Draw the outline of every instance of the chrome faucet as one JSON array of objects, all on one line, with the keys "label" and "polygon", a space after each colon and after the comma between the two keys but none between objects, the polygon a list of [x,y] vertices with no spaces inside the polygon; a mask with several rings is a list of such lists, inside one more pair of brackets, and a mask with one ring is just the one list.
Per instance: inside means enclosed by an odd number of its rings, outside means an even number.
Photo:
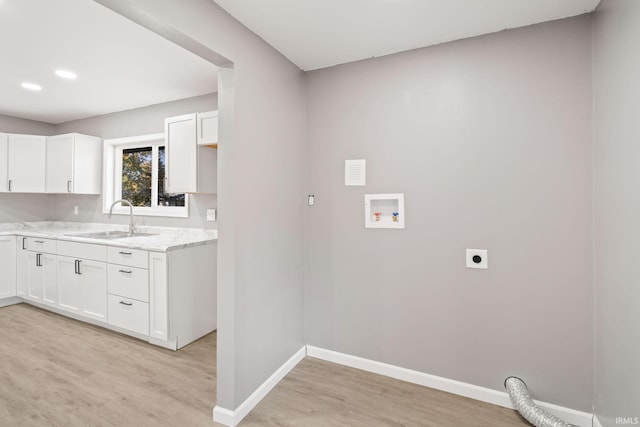
[{"label": "chrome faucet", "polygon": [[121,205],[124,205],[125,203],[129,206],[130,210],[130,217],[129,234],[133,234],[135,233],[135,229],[133,215],[133,206],[131,202],[125,199],[119,199],[121,200],[116,200],[111,206],[110,208],[108,217],[111,218],[113,209],[114,207],[117,203],[121,203]]}]

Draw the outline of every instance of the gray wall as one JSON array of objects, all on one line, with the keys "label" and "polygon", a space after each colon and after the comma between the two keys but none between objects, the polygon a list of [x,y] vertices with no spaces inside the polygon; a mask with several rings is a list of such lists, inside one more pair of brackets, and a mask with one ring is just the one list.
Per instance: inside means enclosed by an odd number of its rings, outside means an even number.
[{"label": "gray wall", "polygon": [[0,223],[9,223],[31,221],[55,220],[54,209],[54,196],[50,195],[17,194],[19,193],[9,194],[0,194]]},{"label": "gray wall", "polygon": [[4,115],[0,115],[0,132],[7,133],[11,133],[28,134],[49,136],[55,134],[55,126],[52,124],[20,118]]},{"label": "gray wall", "polygon": [[[308,193],[315,194],[317,207],[306,209],[307,343],[320,347],[499,390],[508,375],[516,375],[528,382],[534,398],[581,410],[591,410],[592,368],[592,208],[591,65],[590,16],[582,16],[312,72],[307,75],[308,164]],[[363,194],[405,192],[406,230],[364,229]],[[367,187],[344,187],[344,159],[367,159]],[[465,248],[489,249],[489,270],[465,269]]]},{"label": "gray wall", "polygon": [[614,426],[616,417],[640,417],[640,289],[640,272],[638,268],[638,255],[640,251],[639,195],[640,171],[640,129],[638,125],[640,90],[640,52],[637,47],[640,36],[640,2],[633,0],[604,0],[596,11],[594,23],[594,86],[595,198],[595,329],[596,333],[595,412],[604,426]]},{"label": "gray wall", "polygon": [[[213,110],[217,109],[217,93],[211,94],[109,114],[59,124],[55,126],[55,134],[77,132],[101,137],[105,139],[135,136],[156,133],[164,133],[164,119],[172,116]],[[110,220],[102,211],[103,204],[102,196],[70,195],[55,195],[54,199],[55,207],[54,215],[56,220],[108,223],[128,223],[128,217],[121,215],[114,215]],[[217,222],[206,222],[206,208],[217,208],[217,195],[190,195],[189,218],[177,218],[142,216],[136,216],[136,224],[173,227],[217,228]],[[79,207],[79,215],[73,214],[74,205]]]},{"label": "gray wall", "polygon": [[[219,84],[221,120],[220,131],[229,137],[231,133],[228,124],[233,123],[233,139],[226,139],[220,143],[218,180],[219,194],[218,289],[219,295],[218,316],[217,405],[233,411],[290,357],[304,345],[304,236],[305,104],[302,72],[264,42],[236,21],[210,0],[187,0],[178,2],[169,0],[108,0],[111,7],[140,8],[153,21],[168,25],[172,33],[180,32],[232,61],[234,66],[233,77]],[[232,117],[228,123],[224,118],[223,92],[228,106],[233,96]],[[233,86],[233,95],[225,93]]]},{"label": "gray wall", "polygon": [[[0,223],[30,221],[49,220],[55,217],[54,211],[53,196],[47,195],[23,194],[0,194]],[[46,123],[18,118],[4,115],[0,115],[0,132],[5,133],[19,133],[39,135],[50,135],[54,134],[54,125]]]}]

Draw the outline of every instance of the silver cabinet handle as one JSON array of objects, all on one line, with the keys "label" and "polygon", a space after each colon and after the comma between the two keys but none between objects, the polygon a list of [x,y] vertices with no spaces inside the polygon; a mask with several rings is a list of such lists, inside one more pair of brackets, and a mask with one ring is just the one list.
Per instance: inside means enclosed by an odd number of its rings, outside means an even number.
[{"label": "silver cabinet handle", "polygon": [[120,269],[119,272],[127,274],[131,274],[132,272],[133,271],[128,271]]},{"label": "silver cabinet handle", "polygon": [[78,260],[75,260],[74,263],[74,273],[77,274],[78,274]]},{"label": "silver cabinet handle", "polygon": [[22,240],[22,249],[25,250],[26,250],[26,237],[23,237]]},{"label": "silver cabinet handle", "polygon": [[119,303],[126,306],[131,306],[134,304],[129,302],[130,303],[128,303],[124,301],[120,301]]},{"label": "silver cabinet handle", "polygon": [[67,180],[67,192],[70,192],[68,193],[72,192],[71,187],[71,183],[73,182],[69,180],[68,182]]},{"label": "silver cabinet handle", "polygon": [[77,274],[80,275],[82,274],[81,269],[81,262],[82,262],[81,260],[77,260]]},{"label": "silver cabinet handle", "polygon": [[124,255],[132,255],[132,253],[130,252],[124,252],[120,251],[119,254]]},{"label": "silver cabinet handle", "polygon": [[9,180],[8,183],[8,191],[12,191],[12,180]]},{"label": "silver cabinet handle", "polygon": [[41,259],[41,255],[43,254],[37,253],[36,256],[36,266],[40,267],[41,265],[42,267]]}]

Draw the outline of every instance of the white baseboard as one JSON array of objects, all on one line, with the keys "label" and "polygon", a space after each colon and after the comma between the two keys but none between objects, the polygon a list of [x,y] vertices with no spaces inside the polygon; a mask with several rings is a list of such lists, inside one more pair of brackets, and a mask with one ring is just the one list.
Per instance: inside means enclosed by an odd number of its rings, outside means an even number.
[{"label": "white baseboard", "polygon": [[[320,348],[307,345],[307,355],[312,357],[374,373],[470,398],[509,408],[514,410],[507,393],[458,381],[436,376],[413,370]],[[539,406],[552,414],[561,418],[567,422],[582,427],[592,427],[592,414],[563,407],[545,402],[535,401]]]},{"label": "white baseboard", "polygon": [[593,418],[593,427],[603,427],[603,426],[600,421],[596,415],[594,415]]},{"label": "white baseboard", "polygon": [[298,351],[277,370],[244,401],[235,411],[216,406],[213,411],[213,420],[221,424],[231,427],[237,426],[248,413],[306,356],[306,346],[304,346]]},{"label": "white baseboard", "polygon": [[234,412],[230,410],[217,406],[213,407],[213,420],[218,423],[222,424],[226,426],[235,427],[238,422],[235,422]]},{"label": "white baseboard", "polygon": [[22,298],[16,297],[9,297],[0,300],[0,308],[3,307],[18,304],[23,302]]}]

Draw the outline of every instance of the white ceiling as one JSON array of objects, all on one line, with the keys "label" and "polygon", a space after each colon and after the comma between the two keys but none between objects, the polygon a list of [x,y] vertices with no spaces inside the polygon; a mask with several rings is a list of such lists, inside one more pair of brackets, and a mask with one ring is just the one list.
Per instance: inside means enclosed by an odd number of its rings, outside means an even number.
[{"label": "white ceiling", "polygon": [[303,70],[311,70],[372,57],[380,56],[455,40],[577,15],[593,11],[601,0],[213,0],[229,13],[271,45]]},{"label": "white ceiling", "polygon": [[[57,123],[150,105],[215,92],[217,88],[216,66],[132,22],[91,0],[0,0],[0,114],[53,123]],[[70,70],[79,75],[75,81],[62,80],[53,73],[59,68]],[[30,92],[20,86],[22,82],[33,82],[42,86],[42,92]]]}]

